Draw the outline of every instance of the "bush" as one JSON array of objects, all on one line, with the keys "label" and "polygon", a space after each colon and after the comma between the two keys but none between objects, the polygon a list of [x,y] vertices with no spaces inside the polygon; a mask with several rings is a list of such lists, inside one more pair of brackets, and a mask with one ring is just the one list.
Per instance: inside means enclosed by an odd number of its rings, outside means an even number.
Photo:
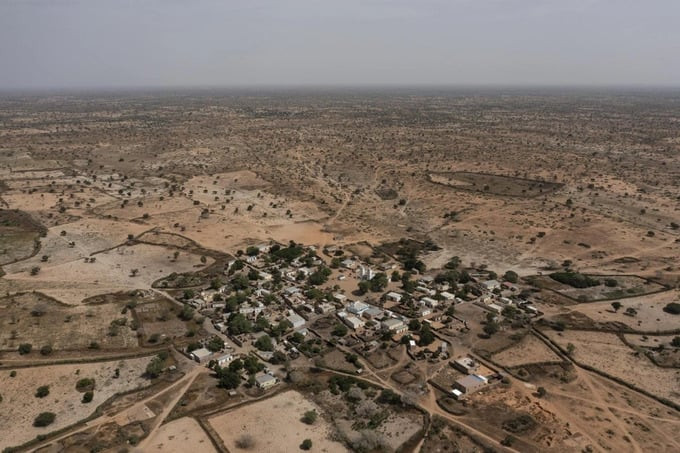
[{"label": "bush", "polygon": [[667,304],[663,309],[664,312],[671,314],[676,315],[680,314],[680,303],[674,302]]},{"label": "bush", "polygon": [[532,429],[536,426],[536,421],[529,414],[523,414],[515,418],[505,421],[502,425],[503,429],[512,433],[522,433],[528,431]]},{"label": "bush", "polygon": [[312,442],[310,439],[306,439],[301,443],[300,448],[300,449],[305,450],[310,450],[312,447]]},{"label": "bush", "polygon": [[33,426],[38,427],[44,427],[49,425],[53,423],[56,417],[55,413],[49,412],[42,412],[34,419]]},{"label": "bush", "polygon": [[94,390],[95,384],[95,380],[92,378],[83,378],[79,380],[78,380],[76,384],[76,390],[80,392],[83,392],[90,391]]},{"label": "bush", "polygon": [[255,442],[252,436],[247,434],[243,434],[237,439],[235,443],[237,447],[237,448],[244,449],[250,449],[255,446]]},{"label": "bush", "polygon": [[312,410],[305,412],[301,420],[302,422],[306,424],[311,425],[315,423],[318,417],[318,415],[315,410]]},{"label": "bush", "polygon": [[44,385],[39,387],[38,387],[35,393],[35,397],[39,398],[43,398],[49,395],[50,391],[48,385]]},{"label": "bush", "polygon": [[87,404],[85,403],[90,403],[93,399],[93,391],[88,391],[83,394],[83,396],[81,402]]},{"label": "bush", "polygon": [[51,354],[53,351],[53,347],[52,349],[51,345],[44,345],[40,350],[41,355],[42,355],[46,356]]},{"label": "bush", "polygon": [[402,403],[401,396],[397,394],[393,391],[389,389],[384,389],[378,398],[378,402],[385,404],[389,404],[393,405]]},{"label": "bush", "polygon": [[18,348],[18,352],[22,355],[24,355],[30,353],[32,350],[32,345],[28,343],[21,343]]}]

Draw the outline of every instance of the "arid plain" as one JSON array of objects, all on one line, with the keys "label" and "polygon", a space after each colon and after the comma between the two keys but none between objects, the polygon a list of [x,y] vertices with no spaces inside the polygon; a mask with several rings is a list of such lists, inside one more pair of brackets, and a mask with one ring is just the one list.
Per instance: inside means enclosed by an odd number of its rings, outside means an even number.
[{"label": "arid plain", "polygon": [[[660,91],[512,90],[209,91],[4,95],[0,98],[0,447],[11,451],[229,451],[433,451],[679,451],[680,416],[680,94]],[[483,377],[483,387],[472,387],[464,375]],[[459,371],[464,357],[478,368]]]}]

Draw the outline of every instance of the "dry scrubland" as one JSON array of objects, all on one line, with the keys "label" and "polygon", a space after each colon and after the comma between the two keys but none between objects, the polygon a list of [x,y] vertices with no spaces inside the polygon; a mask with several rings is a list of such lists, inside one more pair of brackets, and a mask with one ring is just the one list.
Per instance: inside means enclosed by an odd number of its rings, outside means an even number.
[{"label": "dry scrubland", "polygon": [[[549,289],[529,294],[548,322],[565,319],[564,331],[543,330],[564,349],[574,344],[573,359],[675,402],[680,402],[677,357],[671,346],[679,320],[663,311],[665,304],[679,300],[680,212],[678,108],[680,98],[674,92],[428,91],[386,91],[378,93],[196,92],[153,94],[21,96],[0,96],[0,347],[4,364],[108,353],[153,346],[149,337],[164,334],[180,345],[206,334],[195,322],[178,319],[179,307],[162,293],[182,293],[155,284],[171,274],[197,273],[193,282],[210,282],[237,250],[268,240],[345,246],[346,253],[381,262],[372,246],[406,237],[436,243],[440,248],[420,256],[430,270],[443,267],[454,254],[467,266],[539,277]],[[455,313],[469,323],[442,331],[455,355],[478,351],[502,366],[527,371],[531,384],[515,382],[472,397],[456,421],[468,425],[466,434],[439,419],[420,451],[478,451],[489,446],[477,436],[507,439],[504,423],[528,413],[538,425],[513,434],[519,451],[677,450],[678,412],[571,364],[522,327],[505,329],[489,338],[480,334],[487,311],[473,304],[458,304]],[[83,419],[111,395],[149,384],[141,375],[149,359],[23,368],[11,379],[8,367],[0,373],[0,447],[15,445]],[[325,390],[310,399],[294,390],[287,392],[213,416],[209,422],[232,453],[244,433],[254,438],[253,451],[297,451],[303,439],[312,438],[314,451],[346,451],[346,444],[364,441],[354,406]],[[226,407],[249,398],[248,391],[229,398],[206,374],[187,384],[184,403],[174,406],[172,421],[153,430],[144,451],[214,451],[211,441],[193,417],[205,407]],[[376,349],[362,366],[374,365],[380,378],[407,392],[432,414],[447,415],[435,402],[440,396],[431,386],[419,387],[420,381],[452,374],[450,365],[383,354],[386,349]],[[419,431],[423,417],[414,411],[372,406],[364,394],[363,406],[384,417],[370,437],[395,451]],[[558,284],[545,275],[565,267],[596,275],[616,275],[617,285],[578,289]],[[83,405],[74,384],[79,377],[96,378],[94,402]],[[160,414],[166,394],[130,411],[152,425],[149,406]],[[356,372],[339,348],[322,352],[329,364]],[[58,414],[49,429],[30,426],[37,412],[49,409]],[[94,427],[124,446],[127,441],[111,423]],[[355,280],[338,281],[336,271],[326,286],[336,285],[348,295],[357,288]],[[312,407],[324,414],[310,427],[299,420]],[[665,352],[652,352],[669,367],[658,367],[644,355],[662,344]],[[32,395],[45,379],[51,394],[42,400]],[[35,351],[21,357],[16,350],[21,343],[32,343]],[[637,352],[612,333],[623,329]],[[40,347],[51,345],[55,356],[40,356]],[[535,385],[547,388],[547,397],[537,397]],[[132,301],[138,306],[122,314],[123,306]],[[140,324],[137,333],[129,327],[134,317]],[[623,307],[615,311],[610,303],[619,299]],[[115,368],[121,368],[121,378],[111,379]],[[111,336],[112,320],[122,323]],[[304,355],[295,365],[310,366]],[[130,296],[131,291],[142,289],[145,296]],[[399,290],[399,282],[390,283],[388,290]],[[87,349],[94,340],[102,351]],[[178,376],[196,365],[187,363]],[[139,424],[129,432],[144,433]],[[578,329],[609,329],[608,333]]]},{"label": "dry scrubland", "polygon": [[[139,358],[118,361],[48,366],[16,369],[16,377],[10,377],[10,370],[5,369],[0,372],[0,386],[3,398],[0,414],[0,444],[1,448],[18,445],[33,439],[39,434],[43,434],[69,426],[89,416],[96,408],[113,395],[143,387],[148,381],[142,376],[150,358]],[[83,378],[95,378],[94,399],[86,404],[81,402],[83,394],[76,389],[76,383]],[[52,412],[56,414],[55,422],[46,428],[33,428],[33,420],[40,412]],[[43,398],[34,397],[37,387],[49,384],[49,395]],[[120,377],[114,378],[115,369],[120,369]]]}]

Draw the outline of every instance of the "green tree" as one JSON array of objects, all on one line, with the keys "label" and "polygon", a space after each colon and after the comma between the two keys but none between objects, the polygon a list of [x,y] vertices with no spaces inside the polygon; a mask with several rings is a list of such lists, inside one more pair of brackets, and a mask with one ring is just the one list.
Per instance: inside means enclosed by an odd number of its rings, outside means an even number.
[{"label": "green tree", "polygon": [[418,344],[421,346],[425,346],[429,345],[435,341],[435,337],[430,328],[429,324],[425,323],[421,323],[421,328],[419,334],[419,339]]},{"label": "green tree", "polygon": [[300,449],[305,450],[310,450],[312,447],[312,440],[310,439],[305,439],[300,445]]},{"label": "green tree", "polygon": [[377,273],[370,281],[370,290],[374,292],[378,292],[383,291],[386,287],[388,283],[388,279],[386,273]]},{"label": "green tree", "polygon": [[238,335],[252,331],[252,324],[243,314],[239,313],[234,313],[229,317],[228,324],[228,330],[231,335]]},{"label": "green tree", "polygon": [[613,302],[612,301],[611,305],[615,312],[618,312],[619,309],[623,307],[622,306],[621,302],[617,301]]},{"label": "green tree", "polygon": [[345,336],[348,332],[348,330],[346,326],[345,325],[337,322],[331,333],[334,336],[341,337]]},{"label": "green tree", "polygon": [[217,336],[214,336],[207,342],[206,347],[207,349],[212,352],[216,352],[222,350],[224,347],[224,342],[221,338]]},{"label": "green tree", "polygon": [[163,360],[158,356],[154,356],[149,363],[146,368],[146,373],[147,377],[152,378],[157,378],[162,373],[163,369]]},{"label": "green tree", "polygon": [[29,343],[21,343],[18,348],[18,352],[22,355],[29,354],[32,350],[32,345]]},{"label": "green tree", "polygon": [[33,426],[38,427],[44,427],[49,425],[53,423],[56,417],[55,413],[49,412],[42,412],[34,419]]},{"label": "green tree", "polygon": [[253,375],[264,369],[264,364],[258,361],[256,357],[249,355],[243,361],[244,368],[248,374]]},{"label": "green tree", "polygon": [[233,389],[239,386],[241,382],[241,378],[239,374],[227,368],[223,368],[218,371],[218,378],[219,382],[218,386],[224,388],[229,389]]},{"label": "green tree", "polygon": [[271,338],[267,335],[263,335],[257,339],[255,343],[255,347],[259,350],[264,351],[272,351],[274,350],[274,346]]},{"label": "green tree", "polygon": [[511,283],[517,283],[519,279],[519,277],[517,273],[511,270],[507,270],[509,271],[506,271],[503,277],[503,279]]}]

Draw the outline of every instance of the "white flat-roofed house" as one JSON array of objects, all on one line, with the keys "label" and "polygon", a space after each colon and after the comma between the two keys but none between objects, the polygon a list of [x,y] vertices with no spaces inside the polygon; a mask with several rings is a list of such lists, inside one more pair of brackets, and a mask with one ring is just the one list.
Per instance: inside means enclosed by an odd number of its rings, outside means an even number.
[{"label": "white flat-roofed house", "polygon": [[390,291],[392,292],[388,292],[385,296],[387,300],[390,300],[395,302],[400,303],[403,298],[402,294],[396,293],[398,292]]},{"label": "white flat-roofed house", "polygon": [[227,365],[232,361],[234,360],[234,358],[233,354],[228,353],[221,356],[215,359],[220,367],[223,367]]},{"label": "white flat-roofed house", "polygon": [[404,322],[400,319],[395,318],[391,318],[386,320],[381,323],[381,327],[395,333],[400,333],[404,332],[409,329]]},{"label": "white flat-roofed house", "polygon": [[369,309],[369,305],[363,302],[359,301],[356,301],[349,304],[348,305],[346,309],[347,311],[356,315],[360,315],[361,314],[365,311]]},{"label": "white flat-roofed house", "polygon": [[292,325],[295,330],[304,326],[306,322],[304,318],[296,313],[292,313],[286,318]]},{"label": "white flat-roofed house", "polygon": [[191,352],[191,357],[196,361],[200,363],[212,356],[212,352],[205,348],[200,348]]},{"label": "white flat-roofed house", "polygon": [[421,304],[422,304],[431,308],[435,308],[439,305],[438,301],[432,298],[428,297],[424,297],[420,299]]},{"label": "white flat-roofed house", "polygon": [[264,374],[256,377],[255,379],[257,387],[265,390],[272,387],[278,383],[278,379],[274,376],[270,374]]}]

